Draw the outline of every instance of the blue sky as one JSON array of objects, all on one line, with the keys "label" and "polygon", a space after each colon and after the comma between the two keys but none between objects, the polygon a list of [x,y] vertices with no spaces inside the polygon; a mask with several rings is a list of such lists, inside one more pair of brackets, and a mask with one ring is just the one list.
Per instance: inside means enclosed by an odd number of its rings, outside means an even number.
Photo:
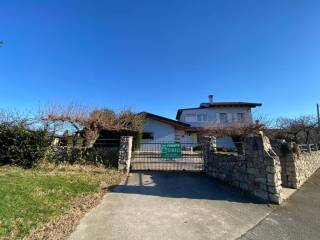
[{"label": "blue sky", "polygon": [[2,0],[0,11],[0,39],[5,42],[0,51],[0,108],[36,109],[38,105],[53,102],[64,104],[74,101],[85,105],[118,109],[129,107],[136,111],[147,111],[174,118],[177,108],[194,107],[207,100],[207,94],[215,94],[215,101],[245,101],[262,102],[263,106],[255,114],[271,117],[292,116],[315,113],[315,104],[320,101],[320,1],[285,0],[269,1],[255,0],[213,1],[163,0],[65,1],[59,0],[29,1]]}]

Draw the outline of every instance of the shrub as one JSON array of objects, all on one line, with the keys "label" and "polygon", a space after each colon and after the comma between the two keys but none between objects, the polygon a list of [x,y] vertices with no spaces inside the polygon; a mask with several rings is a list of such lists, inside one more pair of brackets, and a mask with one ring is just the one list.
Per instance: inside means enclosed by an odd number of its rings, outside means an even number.
[{"label": "shrub", "polygon": [[142,140],[142,134],[143,136],[142,132],[138,131],[140,132],[136,132],[138,133],[134,134],[133,139],[134,145],[134,149],[139,150],[141,146]]},{"label": "shrub", "polygon": [[118,157],[119,149],[117,148],[101,148],[95,147],[97,148],[92,148],[87,150],[85,158],[86,158],[87,162],[90,162],[96,164],[102,164],[106,167],[110,168],[111,167],[117,167],[118,165]]},{"label": "shrub", "polygon": [[58,164],[62,163],[77,164],[88,164],[103,165],[106,167],[117,167],[118,161],[118,153],[119,149],[115,147],[109,147],[111,148],[103,147],[82,148],[74,147],[52,146],[48,151],[46,156],[46,160],[52,163]]},{"label": "shrub", "polygon": [[202,145],[198,145],[198,146],[193,147],[193,151],[203,151],[203,149],[204,149]]},{"label": "shrub", "polygon": [[0,124],[0,164],[11,164],[18,165],[24,167],[32,167],[39,160],[43,157],[45,153],[47,148],[50,144],[50,139],[46,131],[42,130],[31,130],[23,126],[12,126],[4,124]]},{"label": "shrub", "polygon": [[281,154],[285,155],[284,156],[290,153],[290,149],[287,143],[282,143],[280,146],[280,150]]}]

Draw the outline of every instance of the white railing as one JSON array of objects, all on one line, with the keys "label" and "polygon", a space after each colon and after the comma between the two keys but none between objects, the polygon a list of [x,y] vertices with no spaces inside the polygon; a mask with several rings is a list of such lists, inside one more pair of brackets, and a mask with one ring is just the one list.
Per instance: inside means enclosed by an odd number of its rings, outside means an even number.
[{"label": "white railing", "polygon": [[298,145],[300,149],[301,152],[307,152],[318,151],[319,149],[318,145],[316,144],[301,144],[299,145]]}]

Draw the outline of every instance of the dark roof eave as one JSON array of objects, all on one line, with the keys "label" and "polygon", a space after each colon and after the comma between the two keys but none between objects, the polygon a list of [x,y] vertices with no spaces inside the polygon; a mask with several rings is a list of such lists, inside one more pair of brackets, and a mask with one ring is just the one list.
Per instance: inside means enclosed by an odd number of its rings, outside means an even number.
[{"label": "dark roof eave", "polygon": [[192,126],[189,124],[185,123],[171,119],[165,117],[150,113],[146,112],[145,112],[138,113],[142,115],[142,114],[146,116],[146,118],[148,118],[156,120],[167,123],[171,125],[174,125],[175,127],[185,129],[185,128],[189,128]]}]

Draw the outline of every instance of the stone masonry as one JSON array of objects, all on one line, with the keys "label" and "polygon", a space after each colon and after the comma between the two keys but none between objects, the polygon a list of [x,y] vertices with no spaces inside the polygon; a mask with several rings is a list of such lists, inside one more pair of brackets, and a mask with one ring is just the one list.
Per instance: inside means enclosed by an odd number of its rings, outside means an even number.
[{"label": "stone masonry", "polygon": [[313,151],[305,152],[301,152],[298,146],[294,143],[288,143],[283,140],[272,140],[272,145],[275,150],[280,157],[281,165],[282,170],[281,171],[282,181],[284,186],[297,189],[301,187],[301,186],[320,166],[320,151]]},{"label": "stone masonry", "polygon": [[119,156],[118,165],[118,169],[121,170],[126,171],[128,174],[130,170],[131,159],[132,147],[133,137],[131,136],[121,136],[120,141]]},{"label": "stone masonry", "polygon": [[217,154],[211,151],[207,147],[204,155],[205,159],[205,170],[207,174],[226,182],[248,193],[265,201],[280,204],[282,200],[281,174],[280,159],[272,149],[268,137],[255,136],[253,137],[247,137],[244,141],[244,155],[233,155]]},{"label": "stone masonry", "polygon": [[281,170],[281,174],[282,186],[292,188],[297,188],[296,181],[296,173],[294,159],[292,151],[289,149],[293,149],[294,147],[293,143],[288,144],[283,140],[271,140],[272,147],[273,149],[279,157],[280,158]]},{"label": "stone masonry", "polygon": [[[283,201],[282,190],[282,186],[298,189],[320,166],[320,151],[301,152],[295,143],[287,143],[283,141],[277,140],[270,141],[266,136],[251,136],[244,139],[243,144],[243,155],[219,154],[214,152],[209,142],[205,144],[204,159],[205,172],[211,176],[243,190],[248,193],[267,202],[279,204]],[[123,136],[120,141],[119,158],[118,165],[120,170],[130,171],[130,166],[132,146],[132,136]]]}]

